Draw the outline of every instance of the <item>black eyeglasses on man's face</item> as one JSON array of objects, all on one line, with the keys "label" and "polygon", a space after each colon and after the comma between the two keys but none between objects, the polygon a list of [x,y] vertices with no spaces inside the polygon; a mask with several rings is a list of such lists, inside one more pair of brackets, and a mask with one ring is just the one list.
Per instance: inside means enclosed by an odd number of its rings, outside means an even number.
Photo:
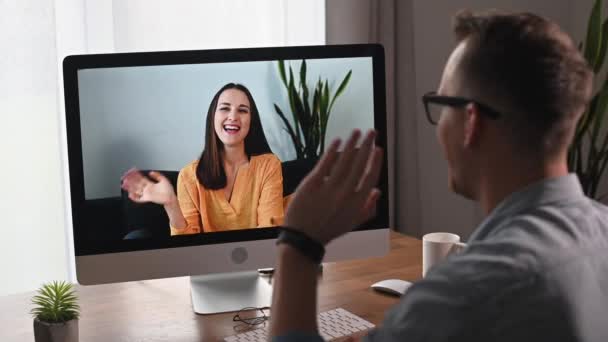
[{"label": "black eyeglasses on man's face", "polygon": [[470,103],[477,105],[481,113],[493,119],[499,118],[502,114],[490,107],[475,100],[463,97],[447,96],[438,95],[434,90],[425,94],[422,98],[428,120],[432,125],[437,125],[441,116],[441,113],[445,106],[452,107],[463,107]]}]

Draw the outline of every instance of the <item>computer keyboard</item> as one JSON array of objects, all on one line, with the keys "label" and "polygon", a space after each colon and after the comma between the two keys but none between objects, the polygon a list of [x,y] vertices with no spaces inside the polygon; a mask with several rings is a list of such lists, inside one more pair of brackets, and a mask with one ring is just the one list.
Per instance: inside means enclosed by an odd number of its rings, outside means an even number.
[{"label": "computer keyboard", "polygon": [[[350,312],[342,308],[339,308],[323,312],[318,315],[318,322],[319,334],[327,341],[331,341],[339,338],[344,337],[368,330],[374,327],[373,324]],[[226,337],[223,341],[230,342],[259,342],[268,341],[268,323],[264,325],[242,333]]]}]

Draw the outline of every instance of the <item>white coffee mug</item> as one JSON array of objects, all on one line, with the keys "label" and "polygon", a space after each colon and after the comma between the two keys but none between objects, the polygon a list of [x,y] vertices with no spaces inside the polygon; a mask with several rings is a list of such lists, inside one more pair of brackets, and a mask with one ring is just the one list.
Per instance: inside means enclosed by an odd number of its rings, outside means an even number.
[{"label": "white coffee mug", "polygon": [[458,252],[467,247],[465,243],[460,242],[460,237],[456,234],[441,232],[437,232],[433,233],[430,233],[423,236],[423,258],[422,262],[423,268],[423,278],[429,269],[452,253]]}]

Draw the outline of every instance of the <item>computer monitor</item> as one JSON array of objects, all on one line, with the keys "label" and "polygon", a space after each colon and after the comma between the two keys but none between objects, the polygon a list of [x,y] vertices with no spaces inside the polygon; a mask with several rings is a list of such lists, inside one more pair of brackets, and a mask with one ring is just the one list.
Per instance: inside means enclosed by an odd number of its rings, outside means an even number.
[{"label": "computer monitor", "polygon": [[[386,147],[385,81],[383,47],[371,45],[320,46],[105,54],[68,56],[63,61],[70,196],[77,280],[84,285],[181,276],[191,276],[194,311],[201,313],[232,311],[249,306],[259,307],[270,305],[270,287],[257,276],[257,269],[275,266],[275,238],[291,195],[333,138],[346,138],[355,127],[364,131],[374,128],[378,131],[377,145]],[[385,161],[379,186],[382,191],[376,217],[328,245],[325,261],[385,255],[389,248],[388,209],[388,175]],[[239,152],[247,158],[231,169],[226,156],[238,156]],[[151,195],[153,185],[165,190],[163,200]],[[155,178],[149,171],[158,171],[163,177]]]}]

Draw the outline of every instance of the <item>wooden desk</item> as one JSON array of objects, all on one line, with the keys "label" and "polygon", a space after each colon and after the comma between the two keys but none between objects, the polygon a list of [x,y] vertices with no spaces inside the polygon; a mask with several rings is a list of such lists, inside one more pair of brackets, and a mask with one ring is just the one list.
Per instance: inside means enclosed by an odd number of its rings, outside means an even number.
[{"label": "wooden desk", "polygon": [[[193,313],[190,300],[189,279],[185,277],[93,286],[78,286],[82,315],[80,322],[80,342],[97,341],[112,342],[133,341],[219,341],[227,336],[235,334],[232,314],[201,316]],[[384,279],[397,278],[412,281],[421,278],[421,241],[395,233],[391,233],[391,251],[386,257],[331,263],[325,265],[319,291],[319,309],[323,311],[338,307],[342,307],[376,324],[381,323],[385,311],[397,302],[398,298],[374,292],[369,286],[373,283]],[[0,297],[0,342],[34,341],[32,319],[29,314],[31,293]]]}]

